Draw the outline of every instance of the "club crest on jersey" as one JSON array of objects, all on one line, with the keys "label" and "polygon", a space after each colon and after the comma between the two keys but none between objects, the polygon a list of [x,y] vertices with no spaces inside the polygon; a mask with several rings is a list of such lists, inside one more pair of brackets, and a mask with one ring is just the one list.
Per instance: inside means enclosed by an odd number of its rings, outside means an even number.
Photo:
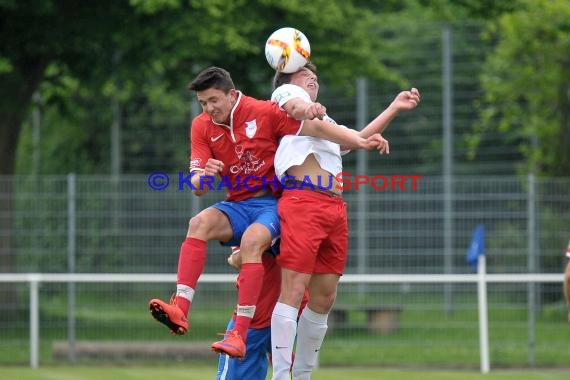
[{"label": "club crest on jersey", "polygon": [[256,121],[255,119],[252,121],[246,121],[246,130],[245,128],[246,136],[250,139],[254,137],[255,134],[257,129]]}]

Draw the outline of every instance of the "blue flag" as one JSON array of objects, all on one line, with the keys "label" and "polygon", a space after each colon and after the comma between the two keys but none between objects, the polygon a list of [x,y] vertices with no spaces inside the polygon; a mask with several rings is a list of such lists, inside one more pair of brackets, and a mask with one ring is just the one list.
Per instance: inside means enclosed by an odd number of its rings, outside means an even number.
[{"label": "blue flag", "polygon": [[480,255],[484,255],[485,247],[485,230],[483,224],[478,225],[474,231],[471,243],[469,248],[467,251],[467,263],[475,269],[477,268],[478,258]]}]

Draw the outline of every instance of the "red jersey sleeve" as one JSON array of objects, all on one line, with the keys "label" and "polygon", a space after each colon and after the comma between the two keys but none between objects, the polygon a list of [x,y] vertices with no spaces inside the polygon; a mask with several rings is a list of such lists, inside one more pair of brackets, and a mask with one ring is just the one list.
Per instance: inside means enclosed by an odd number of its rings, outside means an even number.
[{"label": "red jersey sleeve", "polygon": [[204,124],[200,120],[198,117],[192,121],[190,136],[190,172],[198,170],[204,170],[208,159],[213,157],[209,142],[205,133],[206,129]]},{"label": "red jersey sleeve", "polygon": [[286,135],[298,135],[301,130],[303,125],[303,121],[300,121],[288,116],[286,112],[280,109],[278,105],[272,102],[271,103],[270,108],[270,112],[272,112],[272,117],[276,120],[275,127],[275,131],[278,137],[282,137]]}]

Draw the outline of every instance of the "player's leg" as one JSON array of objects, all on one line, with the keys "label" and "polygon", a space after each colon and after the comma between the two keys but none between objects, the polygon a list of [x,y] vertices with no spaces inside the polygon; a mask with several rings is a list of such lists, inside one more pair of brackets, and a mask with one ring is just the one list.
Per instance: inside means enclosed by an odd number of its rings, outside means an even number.
[{"label": "player's leg", "polygon": [[296,360],[293,364],[293,377],[300,380],[309,378],[318,361],[318,353],[320,350],[328,329],[328,315],[333,305],[336,294],[337,286],[340,276],[335,274],[313,274],[309,286],[309,302],[302,312],[298,322],[297,331]]},{"label": "player's leg", "polygon": [[[219,356],[218,369],[216,377],[216,380],[235,380],[234,376],[235,372],[233,369],[237,361],[237,359],[229,357],[229,356],[224,354],[220,354]],[[235,322],[232,317],[227,326],[226,330],[231,330]]]},{"label": "player's leg", "polygon": [[[348,230],[344,203],[338,199],[337,206],[338,212],[335,219],[334,214],[327,215],[334,223],[330,225],[328,230],[330,238],[324,241],[319,252],[315,266],[315,272],[312,276],[309,285],[309,303],[304,309],[299,319],[297,333],[296,359],[293,365],[293,378],[301,380],[308,380],[317,363],[318,356],[328,328],[327,322],[329,313],[335,301],[339,279],[345,268],[347,256],[348,242]],[[334,210],[331,204],[329,209]]]},{"label": "player's leg", "polygon": [[320,243],[326,236],[320,225],[320,211],[314,202],[316,193],[299,190],[286,190],[279,201],[278,208],[281,225],[281,249],[277,260],[282,269],[281,291],[279,299],[273,311],[271,323],[272,329],[272,348],[273,380],[288,379],[292,362],[292,355],[297,329],[297,321],[299,310],[305,289],[309,282]]},{"label": "player's leg", "polygon": [[[267,346],[270,341],[270,327],[265,328],[248,330],[247,353],[243,359],[233,358],[226,354],[220,354],[219,366],[218,371],[217,380],[266,380],[268,366],[267,353]],[[229,331],[233,326],[228,325]]]},{"label": "player's leg", "polygon": [[158,299],[153,299],[148,303],[152,316],[158,321],[164,324],[176,335],[181,335],[187,332],[188,326],[187,316],[191,306],[198,279],[202,273],[206,258],[206,244],[208,240],[216,240],[227,241],[233,236],[232,227],[226,214],[215,208],[207,208],[190,220],[187,236],[180,249],[177,276],[177,285],[176,296],[168,303]]},{"label": "player's leg", "polygon": [[297,321],[300,307],[306,285],[309,281],[310,275],[306,273],[301,273],[284,268],[281,269],[282,282],[281,295],[274,308],[271,321],[272,347],[272,356],[273,380],[289,379],[289,376],[292,363],[292,356],[297,330]]},{"label": "player's leg", "polygon": [[233,357],[243,357],[245,353],[245,343],[247,339],[247,332],[254,314],[256,306],[263,284],[264,268],[262,262],[262,253],[270,248],[272,242],[276,240],[280,233],[279,222],[276,207],[276,199],[272,197],[265,197],[261,199],[250,199],[241,206],[253,218],[252,222],[243,233],[240,244],[241,266],[238,278],[238,301],[236,309],[236,322],[234,328],[228,332],[223,340],[212,344],[212,350],[222,353],[226,353]]}]

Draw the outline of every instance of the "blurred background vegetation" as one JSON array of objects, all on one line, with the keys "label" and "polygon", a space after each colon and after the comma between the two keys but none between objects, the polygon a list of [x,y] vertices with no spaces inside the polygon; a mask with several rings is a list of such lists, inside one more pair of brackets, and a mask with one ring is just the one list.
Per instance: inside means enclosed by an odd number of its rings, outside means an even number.
[{"label": "blurred background vegetation", "polygon": [[[238,88],[257,98],[269,98],[272,73],[263,56],[263,45],[269,33],[282,26],[293,26],[305,32],[312,44],[312,60],[318,65],[323,86],[321,100],[336,119],[353,126],[354,118],[334,111],[354,101],[357,78],[367,77],[372,94],[383,94],[370,111],[371,117],[385,107],[397,91],[413,86],[421,88],[425,110],[441,108],[441,79],[428,80],[441,73],[441,30],[449,24],[453,29],[455,114],[455,158],[467,166],[455,165],[456,174],[510,174],[531,171],[546,176],[570,176],[570,3],[565,0],[518,0],[501,3],[489,0],[366,0],[276,0],[124,0],[120,1],[30,0],[0,0],[0,155],[0,174],[88,174],[147,173],[153,170],[183,171],[187,167],[189,122],[198,109],[191,107],[193,96],[185,86],[204,67],[216,65],[229,69]],[[441,174],[441,118],[423,110],[424,121],[388,133],[395,151],[405,152],[391,161],[425,174]],[[466,108],[470,111],[464,120],[459,114]],[[478,161],[489,165],[468,166]]]}]

